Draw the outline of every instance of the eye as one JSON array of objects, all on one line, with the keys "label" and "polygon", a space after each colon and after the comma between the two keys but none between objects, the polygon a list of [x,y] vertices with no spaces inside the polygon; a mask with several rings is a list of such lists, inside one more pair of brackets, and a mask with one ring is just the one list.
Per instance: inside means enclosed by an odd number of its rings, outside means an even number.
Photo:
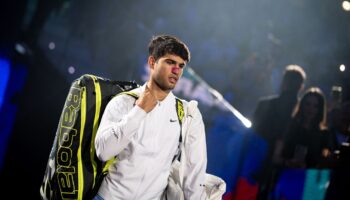
[{"label": "eye", "polygon": [[185,64],[179,64],[179,66],[182,70],[185,66]]},{"label": "eye", "polygon": [[166,63],[170,65],[176,64],[176,62],[172,60],[168,60],[170,59],[166,60]]}]

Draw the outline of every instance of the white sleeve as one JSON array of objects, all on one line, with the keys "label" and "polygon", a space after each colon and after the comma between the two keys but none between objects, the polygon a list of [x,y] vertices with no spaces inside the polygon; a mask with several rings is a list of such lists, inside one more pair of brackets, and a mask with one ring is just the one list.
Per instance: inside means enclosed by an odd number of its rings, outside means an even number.
[{"label": "white sleeve", "polygon": [[205,188],[204,188],[207,163],[207,157],[206,144],[205,131],[204,124],[200,112],[197,107],[194,113],[192,121],[187,133],[188,134],[187,139],[185,142],[186,159],[186,163],[184,169],[184,192],[186,200],[197,200],[205,198]]},{"label": "white sleeve", "polygon": [[125,95],[121,95],[112,99],[107,105],[102,117],[101,122],[97,131],[95,142],[96,153],[98,157],[101,161],[106,161],[112,158],[120,153],[129,143],[137,131],[140,123],[146,116],[146,112],[141,108],[137,105],[133,106],[133,102],[136,100],[132,97]]}]

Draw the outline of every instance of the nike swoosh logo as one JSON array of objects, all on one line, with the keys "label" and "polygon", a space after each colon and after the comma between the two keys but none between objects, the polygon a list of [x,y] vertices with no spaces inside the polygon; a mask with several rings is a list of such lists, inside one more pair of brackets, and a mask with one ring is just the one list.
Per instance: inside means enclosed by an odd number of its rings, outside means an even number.
[{"label": "nike swoosh logo", "polygon": [[176,122],[178,120],[170,119],[170,122]]}]

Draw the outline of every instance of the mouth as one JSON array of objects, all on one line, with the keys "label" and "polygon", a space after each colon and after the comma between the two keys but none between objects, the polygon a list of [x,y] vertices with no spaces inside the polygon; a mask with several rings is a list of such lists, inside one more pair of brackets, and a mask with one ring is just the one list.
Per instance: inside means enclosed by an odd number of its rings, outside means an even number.
[{"label": "mouth", "polygon": [[173,84],[176,84],[178,80],[178,78],[176,77],[169,77],[169,82]]}]

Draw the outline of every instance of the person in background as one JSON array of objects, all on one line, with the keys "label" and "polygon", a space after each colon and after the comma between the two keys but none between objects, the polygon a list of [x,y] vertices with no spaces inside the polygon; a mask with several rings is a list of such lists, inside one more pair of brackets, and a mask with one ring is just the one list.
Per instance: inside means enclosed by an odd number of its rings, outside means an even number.
[{"label": "person in background", "polygon": [[271,96],[263,98],[259,101],[252,119],[253,125],[252,127],[256,134],[262,137],[267,142],[267,151],[265,159],[263,159],[262,167],[257,174],[257,181],[259,185],[258,199],[267,199],[270,188],[271,190],[275,169],[274,171],[273,156],[274,152],[281,147],[281,142],[283,138],[283,134],[290,120],[294,108],[298,101],[298,93],[302,90],[306,79],[306,75],[302,67],[295,65],[288,65],[285,69],[283,76],[279,95]]},{"label": "person in background", "polygon": [[331,154],[330,149],[329,140],[330,136],[329,132],[326,128],[326,100],[321,90],[316,87],[311,87],[305,92],[296,108],[291,122],[286,132],[281,155],[284,161],[285,167],[321,168],[327,166],[326,163]]},{"label": "person in background", "polygon": [[344,102],[334,114],[334,118],[333,127],[329,128],[332,136],[331,140],[333,145],[334,159],[335,163],[332,165],[332,170],[330,182],[326,195],[326,200],[341,199],[346,199],[350,197],[350,191],[348,187],[350,183],[350,170],[349,172],[350,164],[350,106],[350,102]]},{"label": "person in background", "polygon": [[331,151],[337,153],[343,143],[349,142],[350,136],[350,102],[345,102],[340,106],[334,109],[332,113],[331,117],[329,120],[329,128],[331,135],[330,141],[331,143]]},{"label": "person in background", "polygon": [[333,118],[333,114],[334,116],[336,111],[337,112],[342,103],[342,87],[340,86],[332,86],[331,92],[330,93],[329,98],[327,101],[327,127],[331,127],[333,126],[332,123],[334,122]]}]

